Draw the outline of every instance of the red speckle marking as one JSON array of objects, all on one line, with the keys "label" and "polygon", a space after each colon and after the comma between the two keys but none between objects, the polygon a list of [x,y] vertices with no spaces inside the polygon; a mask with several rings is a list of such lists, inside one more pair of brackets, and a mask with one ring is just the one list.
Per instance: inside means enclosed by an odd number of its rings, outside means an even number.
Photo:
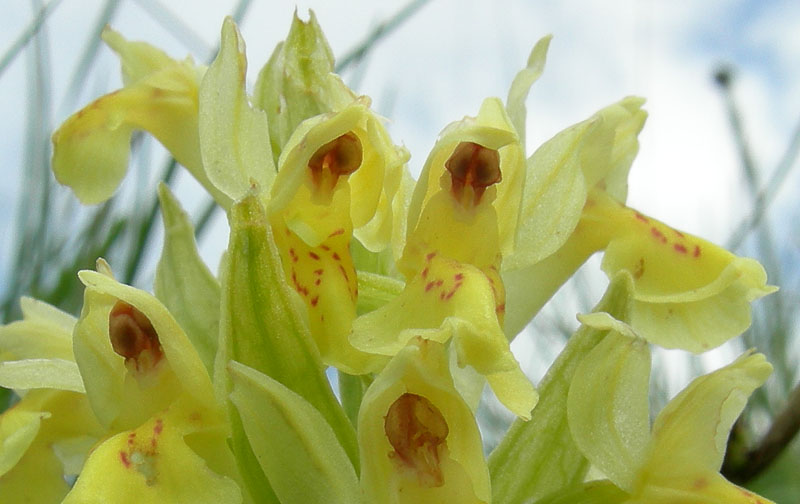
[{"label": "red speckle marking", "polygon": [[323,274],[324,270],[322,269],[321,269],[314,270],[313,274],[320,276]]},{"label": "red speckle marking", "polygon": [[422,278],[427,278],[428,272],[429,272],[429,268],[427,267],[425,267],[421,273]]},{"label": "red speckle marking", "polygon": [[315,296],[315,297],[311,299],[310,304],[311,302],[311,306],[316,306],[319,300],[319,296]]},{"label": "red speckle marking", "polygon": [[459,281],[463,280],[464,276],[463,273],[458,273],[454,275],[454,280],[458,282]]},{"label": "red speckle marking", "polygon": [[338,253],[334,252],[332,255],[332,258],[337,261],[340,261],[341,259]]},{"label": "red speckle marking", "polygon": [[635,214],[635,218],[640,221],[645,223],[649,223],[649,219],[643,215],[637,212]]},{"label": "red speckle marking", "polygon": [[443,281],[442,279],[438,279],[436,282],[436,286],[439,287],[441,287],[443,285]]},{"label": "red speckle marking", "polygon": [[126,468],[130,468],[131,467],[131,463],[126,452],[120,450],[119,455],[120,459],[122,463]]},{"label": "red speckle marking", "polygon": [[320,247],[322,250],[329,251],[330,249],[330,247],[324,244],[320,245]]},{"label": "red speckle marking", "polygon": [[433,288],[436,283],[437,282],[432,281],[430,282],[428,282],[425,287],[425,292],[427,292],[429,291]]},{"label": "red speckle marking", "polygon": [[340,264],[339,267],[340,272],[341,272],[345,279],[345,280],[349,282],[349,278],[348,274],[343,265]]},{"label": "red speckle marking", "polygon": [[635,279],[637,279],[641,278],[644,272],[644,258],[640,258],[633,273]]},{"label": "red speckle marking", "polygon": [[438,253],[434,252],[431,252],[426,255],[426,260],[429,261],[433,259],[436,255]]},{"label": "red speckle marking", "polygon": [[699,257],[701,253],[701,250],[698,244],[694,247],[693,256],[695,258]]},{"label": "red speckle marking", "polygon": [[651,234],[662,243],[666,243],[667,241],[666,237],[656,228],[655,227],[651,227]]},{"label": "red speckle marking", "polygon": [[293,248],[290,248],[289,250],[289,254],[291,258],[292,262],[297,262],[299,258]]},{"label": "red speckle marking", "polygon": [[685,246],[681,244],[674,244],[673,247],[676,251],[680,253],[685,254],[688,252]]},{"label": "red speckle marking", "polygon": [[158,436],[163,430],[163,420],[161,419],[157,419],[155,424],[153,428],[153,432],[155,436]]},{"label": "red speckle marking", "polygon": [[498,305],[496,308],[496,313],[504,313],[505,311],[506,306],[504,302],[503,304]]},{"label": "red speckle marking", "polygon": [[319,278],[315,280],[314,285],[319,286],[321,282],[321,278]]},{"label": "red speckle marking", "polygon": [[135,432],[131,432],[128,437],[128,438],[127,442],[128,446],[133,446],[136,435],[136,433]]},{"label": "red speckle marking", "polygon": [[320,260],[320,256],[315,253],[310,251],[308,254],[309,256],[310,257],[315,260]]},{"label": "red speckle marking", "polygon": [[339,235],[344,234],[344,230],[343,228],[339,228],[331,233],[330,235],[329,233],[329,237],[333,237]]}]

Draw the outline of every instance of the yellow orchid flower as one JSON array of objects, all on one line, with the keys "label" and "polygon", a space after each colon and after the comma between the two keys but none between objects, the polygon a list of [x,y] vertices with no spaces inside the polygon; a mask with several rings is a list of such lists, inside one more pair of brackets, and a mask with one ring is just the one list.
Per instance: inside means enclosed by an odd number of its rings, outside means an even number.
[{"label": "yellow orchid flower", "polygon": [[103,32],[103,40],[121,57],[124,87],[96,100],[66,120],[53,135],[53,171],[58,181],[70,187],[84,204],[99,203],[109,198],[118,186],[126,173],[132,133],[137,130],[145,130],[153,134],[192,175],[224,206],[228,198],[214,187],[206,175],[201,158],[198,131],[198,96],[200,80],[205,72],[205,66],[195,64],[190,57],[183,61],[174,60],[161,51],[145,43],[127,41],[119,34],[107,28]]},{"label": "yellow orchid flower", "polygon": [[452,338],[459,366],[470,366],[486,377],[499,399],[517,415],[527,418],[536,402],[536,393],[510,352],[502,327],[505,309],[505,290],[499,273],[504,252],[513,250],[517,218],[525,175],[522,148],[501,102],[496,99],[487,99],[476,118],[466,118],[447,127],[429,156],[415,190],[409,210],[407,243],[397,268],[409,279],[402,293],[383,307],[360,317],[354,322],[351,340],[357,348],[389,357],[393,355],[413,337],[419,335],[444,343]]},{"label": "yellow orchid flower", "polygon": [[502,274],[506,284],[508,299],[506,333],[512,338],[573,272],[595,252],[604,251],[603,269],[610,278],[620,271],[628,272],[633,279],[635,301],[630,322],[642,337],[667,348],[680,348],[699,353],[715,347],[744,331],[750,324],[749,303],[776,290],[767,284],[765,271],[755,260],[738,257],[709,242],[677,230],[624,205],[627,194],[627,173],[638,148],[636,137],[645,119],[641,99],[627,98],[598,112],[595,116],[560,133],[537,150],[528,161],[529,171],[523,203],[519,246],[504,264]]},{"label": "yellow orchid flower", "polygon": [[576,371],[568,395],[568,414],[570,429],[577,445],[592,464],[629,496],[624,502],[632,504],[683,503],[766,503],[770,501],[730,483],[719,474],[730,429],[744,407],[750,394],[766,380],[773,369],[761,354],[746,354],[727,366],[695,380],[666,406],[657,417],[651,431],[649,426],[648,393],[650,370],[650,356],[645,341],[638,338],[631,327],[603,312],[580,317],[584,324],[610,332],[585,358]]},{"label": "yellow orchid flower", "polygon": [[[85,467],[65,502],[128,502],[139,502],[139,493],[128,493],[140,488],[146,503],[205,495],[209,502],[241,502],[237,471],[225,440],[229,434],[225,416],[216,399],[208,371],[188,338],[167,309],[149,293],[115,282],[107,265],[100,261],[98,271],[82,271],[79,276],[86,286],[84,306],[74,332],[75,355],[92,409],[110,436],[96,446],[87,460]],[[215,491],[196,483],[192,489],[183,483],[188,479],[213,483]]]},{"label": "yellow orchid flower", "polygon": [[362,463],[361,485],[364,502],[379,503],[455,502],[462,503],[489,503],[491,494],[488,472],[482,452],[480,435],[472,412],[456,390],[449,369],[445,346],[436,342],[417,337],[399,352],[377,377],[365,394],[358,422],[358,432]]},{"label": "yellow orchid flower", "polygon": [[404,150],[395,148],[379,120],[369,109],[369,99],[360,98],[339,111],[308,119],[298,127],[283,151],[268,208],[274,239],[281,253],[286,275],[308,308],[310,328],[324,361],[348,372],[355,372],[366,367],[369,356],[353,348],[347,339],[356,314],[357,278],[349,246],[354,236],[368,249],[379,250],[388,246],[391,240],[392,202],[399,186],[407,157]]}]

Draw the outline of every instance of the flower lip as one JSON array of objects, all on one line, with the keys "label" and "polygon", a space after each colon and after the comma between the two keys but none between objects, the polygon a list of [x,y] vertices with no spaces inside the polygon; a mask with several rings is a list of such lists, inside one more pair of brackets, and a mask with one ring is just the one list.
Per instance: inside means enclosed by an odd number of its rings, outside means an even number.
[{"label": "flower lip", "polygon": [[121,300],[116,302],[109,314],[109,336],[114,352],[125,358],[126,366],[133,366],[137,372],[147,372],[153,369],[162,359],[164,355],[157,333],[149,319],[143,313],[133,306]]},{"label": "flower lip", "polygon": [[317,190],[324,188],[331,190],[335,187],[339,177],[353,173],[361,166],[363,158],[363,149],[361,141],[355,133],[348,132],[326,143],[317,149],[308,161],[308,165],[314,185]]},{"label": "flower lip", "polygon": [[500,157],[497,150],[485,147],[473,142],[460,142],[455,148],[451,155],[445,163],[445,167],[451,176],[451,190],[454,196],[460,201],[464,201],[465,190],[466,186],[470,186],[474,195],[473,204],[478,204],[486,188],[499,182],[503,179],[500,169]]},{"label": "flower lip", "polygon": [[446,438],[449,432],[449,427],[442,413],[425,397],[410,393],[405,393],[392,403],[385,418],[384,425],[385,433],[394,450],[389,456],[397,462],[415,473],[421,485],[428,487],[441,487],[445,482],[440,464],[441,452],[446,446]]}]

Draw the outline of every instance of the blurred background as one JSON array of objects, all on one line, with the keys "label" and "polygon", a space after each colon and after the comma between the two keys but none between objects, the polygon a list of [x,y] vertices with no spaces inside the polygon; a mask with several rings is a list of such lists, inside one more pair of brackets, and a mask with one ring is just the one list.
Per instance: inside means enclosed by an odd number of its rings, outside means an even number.
[{"label": "blurred background", "polygon": [[[197,223],[198,243],[213,271],[227,243],[226,217],[214,208],[197,183],[172,164],[162,148],[146,135],[135,135],[130,172],[115,198],[99,207],[84,208],[54,180],[49,170],[50,134],[66,117],[93,99],[121,86],[118,58],[98,39],[106,23],[129,39],[147,41],[179,59],[191,54],[197,61],[209,63],[215,54],[223,16],[234,15],[247,43],[250,85],[278,42],[286,36],[295,8],[304,19],[313,8],[337,58],[337,67],[350,87],[372,97],[375,110],[386,117],[393,139],[411,150],[410,170],[417,175],[440,130],[451,121],[476,113],[485,96],[505,96],[514,74],[523,67],[533,43],[548,33],[554,34],[544,75],[532,88],[528,102],[528,152],[564,128],[629,94],[645,96],[650,117],[640,138],[641,148],[630,175],[629,205],[679,228],[760,260],[781,292],[756,303],[753,328],[743,337],[698,358],[665,351],[656,352],[652,400],[656,411],[694,376],[727,363],[747,347],[765,352],[777,371],[751,403],[735,434],[730,453],[754,454],[764,433],[800,425],[800,394],[795,390],[800,347],[797,336],[800,168],[800,3],[795,0],[710,0],[705,2],[644,0],[586,1],[469,0],[306,2],[251,0],[33,0],[29,2],[4,0],[0,22],[0,118],[0,171],[0,311],[5,322],[19,318],[18,296],[32,295],[78,314],[83,292],[74,272],[92,267],[97,256],[107,257],[119,279],[150,290],[162,238],[154,188],[159,180],[166,179]],[[577,325],[575,313],[590,310],[607,285],[594,257],[512,345],[531,379],[538,381]],[[759,475],[747,474],[732,465],[727,474],[780,503],[800,502],[800,444],[796,441]],[[489,397],[480,413],[487,451],[497,442],[511,419]],[[784,432],[779,449],[791,438]]]}]

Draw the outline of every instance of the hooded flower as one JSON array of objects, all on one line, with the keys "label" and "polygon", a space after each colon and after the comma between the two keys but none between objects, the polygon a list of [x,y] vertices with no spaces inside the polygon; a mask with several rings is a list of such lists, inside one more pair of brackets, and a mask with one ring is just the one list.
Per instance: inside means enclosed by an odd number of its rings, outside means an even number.
[{"label": "hooded flower", "polygon": [[406,246],[397,266],[408,281],[402,293],[386,305],[355,320],[351,339],[355,347],[388,357],[395,354],[417,334],[444,344],[452,338],[459,366],[470,366],[486,377],[499,399],[518,415],[527,417],[536,402],[536,393],[511,353],[502,326],[505,308],[505,292],[499,272],[504,250],[512,250],[524,172],[522,148],[501,102],[496,99],[487,99],[476,118],[466,118],[447,127],[429,156],[411,201]]},{"label": "hooded flower", "polygon": [[[77,482],[64,502],[124,502],[128,499],[144,502],[206,498],[202,502],[241,502],[241,493],[235,480],[236,471],[226,443],[227,429],[224,416],[215,398],[213,388],[206,368],[184,332],[164,306],[150,294],[114,281],[106,264],[101,262],[97,271],[82,271],[79,276],[86,286],[84,306],[74,332],[75,355],[92,409],[109,436],[94,448]],[[186,481],[198,482],[186,486]]]},{"label": "hooded flower", "polygon": [[[279,170],[269,201],[268,211],[276,243],[281,253],[286,274],[308,309],[311,332],[326,363],[350,372],[365,368],[370,358],[353,347],[347,339],[355,316],[358,293],[356,272],[350,250],[354,235],[367,250],[378,252],[391,244],[394,206],[408,154],[405,149],[394,147],[382,122],[369,108],[370,102],[367,97],[356,98],[344,87],[333,109],[307,119],[298,125],[283,147],[278,163]],[[275,120],[280,124],[291,119],[294,107],[307,108],[307,103],[299,97],[286,103],[287,116],[276,116]],[[323,65],[312,77],[323,79],[328,75]],[[290,49],[289,43],[300,43],[290,35],[283,49]],[[334,90],[344,86],[335,78],[330,86]],[[344,96],[351,96],[345,105],[338,105]],[[327,46],[320,33],[316,43]]]},{"label": "hooded flower", "polygon": [[489,475],[482,452],[480,435],[472,412],[456,390],[449,372],[448,360],[444,345],[417,337],[400,351],[377,377],[365,394],[358,421],[358,432],[362,463],[361,486],[365,502],[382,503],[451,502],[466,503],[490,503]]}]

